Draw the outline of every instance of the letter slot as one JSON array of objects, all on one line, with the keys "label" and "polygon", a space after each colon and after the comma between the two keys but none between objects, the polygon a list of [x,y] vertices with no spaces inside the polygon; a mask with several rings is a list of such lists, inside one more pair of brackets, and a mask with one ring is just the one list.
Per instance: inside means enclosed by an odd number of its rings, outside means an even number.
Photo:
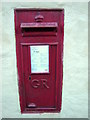
[{"label": "letter slot", "polygon": [[58,24],[55,22],[49,22],[51,23],[46,22],[48,23],[44,22],[43,23],[42,22],[38,23],[21,23],[21,24],[20,28],[21,26],[22,36],[26,36],[24,37],[29,36],[52,36],[55,35],[53,36],[57,35],[57,30]]}]

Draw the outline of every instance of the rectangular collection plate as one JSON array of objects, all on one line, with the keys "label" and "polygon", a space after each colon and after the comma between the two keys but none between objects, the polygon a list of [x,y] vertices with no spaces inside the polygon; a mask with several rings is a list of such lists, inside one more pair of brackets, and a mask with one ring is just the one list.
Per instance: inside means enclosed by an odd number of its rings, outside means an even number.
[{"label": "rectangular collection plate", "polygon": [[48,73],[49,71],[49,45],[39,45],[37,46],[30,46],[31,56],[31,73]]}]

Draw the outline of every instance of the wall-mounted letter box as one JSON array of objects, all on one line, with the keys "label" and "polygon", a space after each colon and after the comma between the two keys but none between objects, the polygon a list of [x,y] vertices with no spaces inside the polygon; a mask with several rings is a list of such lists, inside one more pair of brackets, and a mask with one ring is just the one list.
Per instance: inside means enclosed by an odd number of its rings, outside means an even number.
[{"label": "wall-mounted letter box", "polygon": [[19,90],[20,101],[21,113],[44,112],[58,112],[61,110],[62,90],[63,69],[63,46],[64,26],[64,10],[62,9],[15,9],[14,14],[15,12],[15,28],[16,44],[16,48],[17,62]]}]

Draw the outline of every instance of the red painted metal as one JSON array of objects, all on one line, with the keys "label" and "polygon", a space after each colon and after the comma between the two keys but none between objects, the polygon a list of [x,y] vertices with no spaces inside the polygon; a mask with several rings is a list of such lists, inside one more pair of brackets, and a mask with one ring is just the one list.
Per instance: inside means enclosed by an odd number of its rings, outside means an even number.
[{"label": "red painted metal", "polygon": [[[21,113],[25,113],[50,112],[60,112],[61,108],[62,96],[62,91],[63,71],[63,47],[64,27],[64,10],[62,9],[15,9],[14,13],[15,17],[15,26],[16,46],[17,63],[18,75],[18,79],[19,91],[20,101]],[[40,45],[40,46],[44,45],[48,45],[49,47],[49,72],[45,73],[31,73],[31,57],[30,46],[34,46],[33,45],[35,46]]]}]

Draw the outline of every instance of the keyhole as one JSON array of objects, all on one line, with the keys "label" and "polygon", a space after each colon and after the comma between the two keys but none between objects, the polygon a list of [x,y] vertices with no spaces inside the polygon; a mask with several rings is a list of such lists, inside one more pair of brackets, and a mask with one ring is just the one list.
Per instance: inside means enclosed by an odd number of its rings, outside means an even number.
[{"label": "keyhole", "polygon": [[31,80],[31,76],[29,76],[29,80]]}]

